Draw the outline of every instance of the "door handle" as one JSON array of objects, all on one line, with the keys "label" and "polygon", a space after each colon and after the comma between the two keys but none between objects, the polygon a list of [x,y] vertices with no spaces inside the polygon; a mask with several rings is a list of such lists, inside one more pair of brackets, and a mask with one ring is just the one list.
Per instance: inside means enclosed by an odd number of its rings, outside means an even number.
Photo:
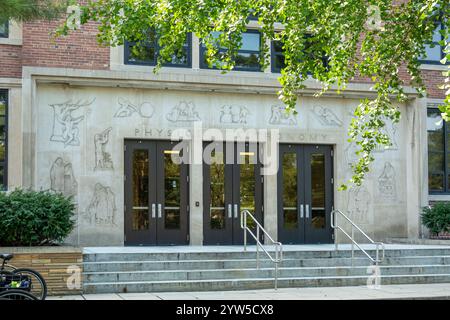
[{"label": "door handle", "polygon": [[304,215],[304,206],[302,203],[300,206],[300,218],[303,219]]},{"label": "door handle", "polygon": [[162,208],[161,204],[158,204],[158,218],[161,218],[162,216]]},{"label": "door handle", "polygon": [[236,204],[234,204],[234,218],[237,218],[238,216],[238,205]]},{"label": "door handle", "polygon": [[308,219],[310,216],[310,211],[309,204],[306,204],[306,218]]},{"label": "door handle", "polygon": [[233,215],[232,210],[232,205],[230,204],[228,204],[228,218],[232,218],[232,213]]},{"label": "door handle", "polygon": [[156,206],[153,202],[152,207],[152,218],[156,218]]}]

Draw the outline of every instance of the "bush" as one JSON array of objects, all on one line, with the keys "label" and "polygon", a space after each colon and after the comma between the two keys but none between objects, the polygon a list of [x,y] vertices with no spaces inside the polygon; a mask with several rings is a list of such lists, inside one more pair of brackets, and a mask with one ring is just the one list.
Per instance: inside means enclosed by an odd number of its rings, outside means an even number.
[{"label": "bush", "polygon": [[57,194],[47,191],[34,191],[17,189],[9,193],[0,193],[0,246],[35,246],[52,244],[63,241],[73,229],[75,224],[72,218],[75,210],[75,206],[71,198],[66,197],[61,194]]},{"label": "bush", "polygon": [[422,218],[422,223],[433,233],[437,235],[443,232],[450,232],[450,203],[445,203],[437,203],[431,207],[425,207],[421,216]]}]

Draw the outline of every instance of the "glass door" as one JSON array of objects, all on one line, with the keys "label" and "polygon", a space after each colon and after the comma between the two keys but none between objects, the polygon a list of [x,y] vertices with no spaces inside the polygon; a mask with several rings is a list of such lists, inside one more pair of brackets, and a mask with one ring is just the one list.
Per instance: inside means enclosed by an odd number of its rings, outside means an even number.
[{"label": "glass door", "polygon": [[180,162],[183,150],[173,150],[177,142],[154,141],[126,141],[125,148],[125,245],[157,245],[188,244],[188,215],[189,211],[188,202],[188,165]]},{"label": "glass door", "polygon": [[[262,223],[263,208],[262,203],[262,178],[260,174],[260,164],[258,156],[258,145],[246,143],[205,143],[204,147],[206,159],[203,168],[204,185],[203,189],[204,211],[204,244],[227,245],[243,243],[243,230],[240,225],[240,214],[242,210],[248,210]],[[249,237],[249,243],[253,242]]]},{"label": "glass door", "polygon": [[332,243],[332,231],[330,223],[330,215],[332,208],[333,195],[332,172],[332,146],[283,144],[279,148],[280,152],[278,182],[278,237],[281,242],[294,244],[311,243]]}]

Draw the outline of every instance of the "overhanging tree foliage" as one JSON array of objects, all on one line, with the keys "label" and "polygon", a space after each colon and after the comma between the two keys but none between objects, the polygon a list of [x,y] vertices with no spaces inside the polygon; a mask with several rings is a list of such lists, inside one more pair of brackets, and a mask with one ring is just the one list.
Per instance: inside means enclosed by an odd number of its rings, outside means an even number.
[{"label": "overhanging tree foliage", "polygon": [[0,0],[0,23],[4,23],[9,20],[22,21],[28,21],[38,19],[52,19],[57,18],[60,14],[64,12],[67,7],[67,0]]},{"label": "overhanging tree foliage", "polygon": [[[321,83],[322,89],[315,95],[319,96],[329,90],[343,91],[356,76],[372,79],[375,97],[362,100],[356,109],[349,130],[350,139],[357,143],[359,160],[352,165],[353,175],[351,182],[360,185],[374,158],[372,153],[376,147],[389,147],[390,141],[383,128],[387,121],[399,122],[400,113],[394,101],[402,102],[406,100],[404,85],[414,86],[420,94],[424,94],[425,89],[420,73],[419,58],[425,54],[424,44],[431,42],[437,23],[442,22],[444,26],[441,32],[445,40],[449,38],[450,12],[450,2],[446,0],[133,0],[97,0],[81,7],[81,25],[91,20],[100,22],[98,40],[106,46],[122,45],[125,40],[144,43],[150,29],[157,33],[161,49],[156,70],[176,53],[181,52],[187,33],[192,32],[206,44],[208,63],[226,71],[233,69],[235,59],[250,16],[256,16],[262,36],[262,69],[268,65],[270,50],[267,40],[280,40],[283,44],[285,59],[285,68],[281,70],[279,98],[285,103],[288,112],[294,112],[298,94],[305,86],[305,80],[312,77]],[[450,73],[446,72],[447,99],[441,109],[444,115],[450,118]],[[68,34],[74,21],[70,18],[67,23],[58,30],[57,34]],[[450,45],[444,40],[439,44],[446,47],[447,58],[450,62]],[[411,78],[406,82],[399,74],[403,67]],[[219,47],[227,48],[226,52],[218,52]],[[321,52],[327,57],[327,64],[323,61]]]}]

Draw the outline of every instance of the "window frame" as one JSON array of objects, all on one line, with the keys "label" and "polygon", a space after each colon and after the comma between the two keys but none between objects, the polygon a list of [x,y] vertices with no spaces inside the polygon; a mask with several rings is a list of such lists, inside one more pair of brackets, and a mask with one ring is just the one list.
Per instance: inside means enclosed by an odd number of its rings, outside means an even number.
[{"label": "window frame", "polygon": [[283,52],[276,52],[275,49],[275,42],[277,41],[281,42],[281,40],[271,40],[271,54],[270,52],[271,58],[271,72],[274,73],[281,73],[281,68],[276,68],[275,65],[276,58],[277,56],[281,56],[284,57],[284,56]]},{"label": "window frame", "polygon": [[[422,64],[433,65],[442,65],[442,63],[440,61],[445,57],[444,48],[445,50],[444,46],[441,46],[438,42],[432,41],[428,44],[426,45],[434,44],[435,46],[433,49],[437,47],[441,48],[440,49],[440,57],[439,61],[433,60],[421,59],[417,60]],[[444,29],[444,26],[442,22],[439,22],[440,30],[438,31],[440,31]],[[441,39],[440,40],[440,41],[444,40],[443,36],[440,34]],[[450,64],[450,61],[447,61],[446,65]]]},{"label": "window frame", "polygon": [[[136,61],[129,61],[130,53],[130,46],[137,43],[130,41],[125,41],[124,46],[124,64],[127,65],[151,66],[156,66],[156,64],[160,47],[156,37],[154,42],[155,54],[155,58],[154,62]],[[187,53],[187,64],[178,64],[164,63],[162,67],[185,68],[192,68],[192,34],[188,32],[187,39],[187,47],[186,45]]]},{"label": "window frame", "polygon": [[5,27],[5,32],[3,33],[0,32],[0,38],[9,38],[9,21],[8,21],[4,23]]},{"label": "window frame", "polygon": [[[430,151],[428,147],[429,146],[428,137],[428,133],[430,132],[427,127],[427,168],[428,166],[427,175],[427,179],[428,195],[450,195],[450,188],[449,184],[450,180],[448,176],[450,175],[450,170],[447,161],[450,159],[448,153],[450,153],[450,148],[447,148],[448,138],[448,134],[450,134],[450,128],[447,124],[445,120],[442,119],[443,123],[443,141],[444,149],[443,147],[444,161],[444,166],[442,171],[438,171],[430,172],[429,163],[429,155]],[[444,186],[443,191],[430,190],[429,184],[430,174],[434,173],[439,173],[439,174],[443,173],[444,176],[443,179]],[[437,107],[431,106],[427,106],[427,120],[429,111],[435,112],[439,115],[441,113]]]},{"label": "window frame", "polygon": [[[210,68],[206,62],[205,64],[204,57],[206,51],[206,47],[204,47],[201,40],[200,39],[199,48],[199,63],[200,69],[215,70],[221,70],[215,67]],[[263,74],[264,70],[262,70],[260,63],[258,69],[254,68],[236,67],[231,70],[232,71],[259,72]],[[254,29],[248,29],[247,31],[243,32],[243,34],[248,33],[254,33],[259,34],[260,45],[258,51],[260,59],[264,57],[261,56],[262,43],[262,39],[261,34],[258,30]],[[256,51],[248,50],[238,50],[238,53],[253,53]],[[223,52],[227,50],[225,49],[219,49],[219,52]]]},{"label": "window frame", "polygon": [[[5,139],[4,137],[5,145],[5,157],[4,161],[0,161],[0,166],[3,166],[3,181],[0,181],[0,188],[3,184],[4,191],[8,189],[8,130],[9,122],[8,124],[9,110],[9,90],[7,89],[0,89],[0,95],[4,95],[6,107],[5,108]],[[0,191],[3,191],[1,187]]]}]

